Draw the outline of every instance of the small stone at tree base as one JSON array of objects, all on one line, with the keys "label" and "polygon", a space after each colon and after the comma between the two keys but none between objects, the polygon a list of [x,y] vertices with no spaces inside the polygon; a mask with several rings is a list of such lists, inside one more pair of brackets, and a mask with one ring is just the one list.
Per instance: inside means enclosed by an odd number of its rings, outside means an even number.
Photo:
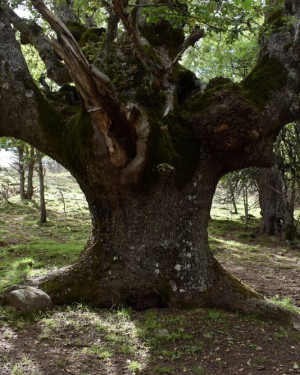
[{"label": "small stone at tree base", "polygon": [[50,297],[43,291],[34,287],[26,286],[12,291],[7,294],[7,299],[9,303],[22,312],[29,313],[34,313],[40,311],[44,311],[52,306],[52,302]]}]

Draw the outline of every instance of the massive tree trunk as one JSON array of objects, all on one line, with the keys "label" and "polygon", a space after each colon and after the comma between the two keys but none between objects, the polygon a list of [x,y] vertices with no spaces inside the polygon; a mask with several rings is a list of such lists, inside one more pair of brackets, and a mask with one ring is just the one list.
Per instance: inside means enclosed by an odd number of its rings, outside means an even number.
[{"label": "massive tree trunk", "polygon": [[[111,55],[102,61],[97,68],[90,63],[65,25],[48,10],[40,0],[34,0],[33,4],[48,21],[59,38],[51,42],[57,54],[65,61],[81,99],[77,107],[61,103],[60,92],[45,98],[33,83],[7,17],[14,19],[9,12],[0,10],[0,136],[12,136],[23,139],[64,165],[76,178],[87,199],[92,217],[93,233],[79,259],[75,264],[36,280],[57,304],[83,300],[102,306],[126,304],[139,308],[158,306],[218,306],[246,312],[258,311],[274,317],[286,318],[289,314],[267,303],[262,296],[251,290],[224,270],[213,257],[208,245],[207,226],[212,199],[218,179],[228,171],[251,166],[271,166],[274,161],[272,146],[276,133],[285,124],[300,116],[299,107],[300,72],[298,68],[298,30],[296,25],[284,31],[273,29],[266,39],[262,39],[262,52],[257,65],[249,76],[240,84],[224,81],[212,81],[205,92],[199,91],[195,75],[178,65],[178,59],[188,46],[189,38],[185,39],[182,30],[175,29],[166,21],[148,25],[140,10],[136,11],[133,23],[119,0],[115,0],[111,13],[111,33],[115,39],[118,20],[122,20],[126,34],[121,41],[116,55],[113,48],[104,52]],[[159,33],[165,33],[164,27],[172,36],[173,45],[167,45],[165,39],[159,39]],[[113,84],[108,75],[118,72]],[[197,30],[195,38],[203,37],[203,30]],[[181,85],[187,81],[189,85],[183,92]]]},{"label": "massive tree trunk", "polygon": [[208,244],[207,226],[213,196],[220,173],[219,167],[213,160],[207,159],[205,164],[200,166],[194,177],[183,189],[179,190],[174,181],[173,171],[167,167],[161,171],[161,180],[149,188],[142,189],[122,199],[115,196],[103,195],[103,191],[95,189],[95,185],[86,187],[86,181],[81,184],[88,200],[92,214],[93,234],[77,262],[75,264],[42,277],[37,280],[40,287],[51,295],[54,302],[58,304],[81,300],[103,307],[127,305],[140,309],[171,306],[186,308],[197,307],[220,307],[247,313],[258,312],[269,317],[284,320],[290,318],[289,314],[266,302],[264,298],[224,270],[213,256]]}]

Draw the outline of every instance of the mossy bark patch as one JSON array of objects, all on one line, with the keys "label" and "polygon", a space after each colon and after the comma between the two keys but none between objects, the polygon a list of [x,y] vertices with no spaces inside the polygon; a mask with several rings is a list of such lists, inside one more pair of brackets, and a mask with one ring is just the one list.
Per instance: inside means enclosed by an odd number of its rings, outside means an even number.
[{"label": "mossy bark patch", "polygon": [[66,26],[73,36],[77,42],[79,42],[81,38],[82,35],[86,30],[85,26],[78,22],[77,22],[70,21],[66,23]]},{"label": "mossy bark patch", "polygon": [[[61,156],[61,157],[71,170],[83,160],[92,147],[92,139],[93,131],[90,116],[86,111],[82,104],[75,107],[69,107],[71,110],[64,116],[62,112],[58,113],[35,85],[31,89],[35,92],[39,115],[39,121],[45,137],[55,152]],[[75,110],[77,113],[73,114]]]},{"label": "mossy bark patch", "polygon": [[86,111],[84,107],[80,106],[78,113],[72,118],[68,125],[68,132],[66,133],[66,137],[70,153],[72,157],[75,162],[79,160],[85,159],[87,155],[90,151],[92,147],[92,141],[93,131],[90,116]]},{"label": "mossy bark patch", "polygon": [[193,128],[189,123],[184,121],[180,116],[170,115],[162,121],[158,118],[150,118],[150,132],[147,143],[146,160],[147,158],[146,179],[148,183],[158,178],[160,174],[160,166],[174,168],[175,176],[175,180],[178,187],[181,188],[193,177],[199,162],[200,145]]},{"label": "mossy bark patch", "polygon": [[285,85],[287,78],[287,73],[285,68],[281,62],[277,58],[266,55],[260,59],[250,74],[246,77],[242,83],[243,87],[252,93],[253,99],[258,108],[263,109],[268,99],[271,92],[279,89]]},{"label": "mossy bark patch", "polygon": [[287,71],[281,62],[277,58],[266,55],[260,59],[250,74],[243,80],[241,84],[230,82],[212,87],[195,96],[183,106],[182,113],[187,117],[191,114],[201,113],[222,99],[222,95],[229,95],[233,94],[242,98],[246,103],[251,105],[261,111],[265,106],[269,98],[270,93],[279,89],[286,83],[287,75]]},{"label": "mossy bark patch", "polygon": [[88,42],[97,43],[101,41],[101,37],[105,31],[105,29],[103,28],[92,28],[83,32],[80,38],[79,45],[80,46],[82,47],[83,46]]},{"label": "mossy bark patch", "polygon": [[265,22],[265,25],[269,25],[273,27],[274,28],[279,28],[285,26],[288,20],[288,18],[284,13],[283,9],[281,8],[275,10],[269,14]]},{"label": "mossy bark patch", "polygon": [[175,75],[174,79],[176,84],[177,84],[177,98],[179,103],[180,103],[184,102],[192,91],[196,89],[196,77],[194,73],[187,69],[179,65],[177,69],[175,71]]},{"label": "mossy bark patch", "polygon": [[144,38],[153,46],[164,46],[168,48],[171,57],[175,57],[179,50],[184,40],[184,35],[183,30],[172,27],[171,23],[165,20],[158,21],[160,22],[147,24],[142,28],[141,32]]},{"label": "mossy bark patch", "polygon": [[188,118],[196,114],[199,114],[212,106],[222,100],[223,96],[235,95],[240,97],[248,104],[255,106],[256,104],[252,94],[249,90],[245,89],[242,85],[230,81],[224,84],[217,85],[208,89],[203,93],[199,93],[183,104],[181,111],[184,117]]}]

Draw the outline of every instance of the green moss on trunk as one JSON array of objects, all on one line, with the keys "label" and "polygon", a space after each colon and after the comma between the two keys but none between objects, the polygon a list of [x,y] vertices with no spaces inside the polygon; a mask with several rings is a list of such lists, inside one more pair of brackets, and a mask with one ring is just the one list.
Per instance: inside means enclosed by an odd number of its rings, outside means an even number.
[{"label": "green moss on trunk", "polygon": [[181,188],[192,178],[197,168],[199,161],[200,145],[194,131],[194,128],[180,116],[170,115],[162,121],[160,115],[153,115],[153,111],[150,116],[148,113],[148,120],[150,124],[150,132],[147,143],[147,147],[146,158],[147,162],[146,171],[146,182],[151,184],[158,179],[161,173],[161,169],[168,168],[174,168],[175,180],[178,187]]},{"label": "green moss on trunk", "polygon": [[79,42],[82,36],[82,35],[86,30],[85,26],[78,22],[77,22],[70,21],[66,23],[66,26],[73,36],[77,42]]},{"label": "green moss on trunk", "polygon": [[265,22],[265,25],[270,25],[274,28],[279,28],[285,26],[288,20],[288,18],[284,13],[283,9],[281,8],[275,10],[269,14]]},{"label": "green moss on trunk", "polygon": [[284,86],[286,82],[287,77],[287,73],[285,68],[281,62],[277,58],[264,55],[258,62],[250,74],[246,77],[242,83],[242,86],[250,92],[255,103],[260,109],[263,109],[268,99],[270,92],[277,90]]},{"label": "green moss on trunk", "polygon": [[141,32],[144,38],[153,46],[164,46],[168,48],[171,57],[175,57],[179,51],[180,47],[184,40],[184,33],[182,29],[177,28],[173,27],[169,21],[163,19],[156,23],[150,23],[143,26]]},{"label": "green moss on trunk", "polygon": [[80,38],[79,45],[80,47],[84,46],[87,42],[97,43],[101,41],[101,37],[105,31],[105,28],[92,28],[83,32]]},{"label": "green moss on trunk", "polygon": [[[68,114],[65,116],[61,113],[57,112],[35,85],[31,85],[30,89],[34,91],[37,104],[38,105],[39,121],[41,128],[48,143],[50,144],[54,154],[59,155],[72,172],[82,162],[86,161],[87,154],[91,152],[92,144],[93,130],[89,114],[85,110],[83,103],[76,107],[70,107],[72,111],[63,111]],[[77,111],[74,116],[74,110]]]}]

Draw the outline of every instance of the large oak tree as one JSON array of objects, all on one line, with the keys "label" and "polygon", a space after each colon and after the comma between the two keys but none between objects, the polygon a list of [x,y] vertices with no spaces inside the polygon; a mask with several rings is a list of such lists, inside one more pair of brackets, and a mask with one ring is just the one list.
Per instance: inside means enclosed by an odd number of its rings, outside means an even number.
[{"label": "large oak tree", "polygon": [[[205,36],[205,31],[210,27],[200,14],[199,23],[187,36],[184,32],[185,23],[189,21],[187,1],[124,0],[98,1],[93,9],[95,20],[98,10],[107,13],[107,28],[97,28],[91,17],[85,17],[93,27],[88,30],[75,16],[72,0],[55,2],[50,11],[41,0],[27,1],[51,25],[46,36],[40,22],[26,21],[18,16],[8,2],[2,0],[0,4],[0,136],[9,136],[24,140],[61,163],[74,175],[86,197],[91,214],[93,229],[91,237],[77,262],[38,280],[39,286],[51,295],[55,303],[65,303],[81,299],[102,306],[125,304],[140,308],[160,306],[217,306],[249,312],[258,311],[283,317],[283,312],[266,302],[263,297],[226,272],[214,258],[208,244],[207,227],[212,200],[217,182],[227,172],[251,166],[269,167],[275,162],[272,146],[278,132],[284,125],[300,118],[300,37],[299,30],[300,0],[287,0],[279,7],[272,2],[266,16],[265,27],[259,38],[260,52],[256,66],[240,84],[221,78],[211,80],[205,90],[194,74],[180,65],[179,60],[187,48]],[[43,93],[35,84],[29,72],[15,30],[20,32],[20,42],[34,45],[47,68],[47,76],[62,88],[56,92],[50,92],[45,83]],[[239,16],[241,2],[201,1],[196,3],[218,20],[218,26],[211,27],[220,33],[228,10],[222,15],[222,9],[228,7]],[[251,31],[251,22],[244,22]],[[72,82],[77,87],[65,86]]]}]

